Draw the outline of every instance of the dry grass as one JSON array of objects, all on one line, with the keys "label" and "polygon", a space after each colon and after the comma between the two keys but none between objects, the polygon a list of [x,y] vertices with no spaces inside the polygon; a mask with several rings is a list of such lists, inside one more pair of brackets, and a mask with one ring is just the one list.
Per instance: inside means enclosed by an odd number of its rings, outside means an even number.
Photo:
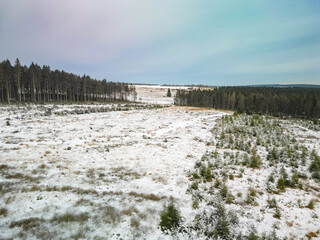
[{"label": "dry grass", "polygon": [[0,167],[0,171],[6,170],[10,168],[7,164],[1,164]]},{"label": "dry grass", "polygon": [[60,215],[55,215],[51,220],[51,222],[55,222],[59,223],[66,222],[84,222],[88,220],[89,218],[89,214],[85,212],[86,213],[83,213],[77,214],[68,212]]},{"label": "dry grass", "polygon": [[11,228],[18,227],[22,227],[24,231],[26,231],[32,228],[38,227],[39,226],[46,221],[42,218],[38,218],[30,217],[32,218],[28,218],[17,221],[12,221],[9,226]]},{"label": "dry grass", "polygon": [[23,181],[32,182],[39,182],[37,181],[41,178],[39,177],[34,177],[30,175],[27,175],[22,173],[16,172],[18,173],[8,173],[4,174],[4,177],[7,179],[14,179]]},{"label": "dry grass", "polygon": [[114,225],[118,224],[121,220],[122,213],[114,207],[111,206],[101,207],[102,213],[103,221],[110,224]]},{"label": "dry grass", "polygon": [[165,196],[158,196],[152,193],[150,194],[139,193],[131,191],[130,193],[129,191],[129,196],[137,197],[138,198],[142,198],[148,200],[155,201],[159,201],[166,198]]},{"label": "dry grass", "polygon": [[75,204],[75,206],[81,206],[79,205],[84,206],[93,206],[94,204],[93,202],[88,199],[87,199],[82,198],[78,200]]},{"label": "dry grass", "polygon": [[128,207],[130,208],[127,208],[123,210],[122,211],[123,214],[128,216],[132,216],[134,214],[139,214],[139,210],[137,208],[133,207]]},{"label": "dry grass", "polygon": [[139,228],[140,224],[140,222],[138,218],[134,217],[133,216],[130,220],[130,226],[135,229]]}]

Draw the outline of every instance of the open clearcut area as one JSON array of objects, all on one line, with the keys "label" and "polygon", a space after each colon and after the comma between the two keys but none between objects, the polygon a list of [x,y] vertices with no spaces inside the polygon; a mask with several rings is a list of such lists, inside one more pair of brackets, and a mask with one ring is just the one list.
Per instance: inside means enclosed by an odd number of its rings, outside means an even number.
[{"label": "open clearcut area", "polygon": [[146,104],[121,104],[72,105],[37,105],[1,106],[0,171],[0,230],[2,238],[45,239],[194,239],[222,238],[255,239],[250,237],[269,239],[291,239],[317,237],[320,229],[319,210],[319,148],[320,144],[319,127],[311,121],[301,120],[290,120],[254,115],[236,114],[202,108],[151,105]]}]

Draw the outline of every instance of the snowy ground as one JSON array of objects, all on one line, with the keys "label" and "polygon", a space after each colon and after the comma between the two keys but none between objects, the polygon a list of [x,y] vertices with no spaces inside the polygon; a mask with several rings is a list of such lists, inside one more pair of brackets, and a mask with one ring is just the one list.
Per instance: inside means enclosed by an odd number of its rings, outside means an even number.
[{"label": "snowy ground", "polygon": [[54,238],[67,238],[128,239],[144,237],[151,239],[166,238],[158,228],[160,212],[171,196],[179,206],[183,217],[190,217],[191,196],[185,193],[189,184],[187,173],[193,166],[195,161],[201,157],[206,150],[205,141],[211,137],[210,131],[215,124],[215,120],[225,114],[214,110],[200,111],[186,111],[185,109],[173,107],[153,110],[148,109],[84,114],[71,114],[75,108],[74,106],[56,106],[56,112],[67,112],[67,115],[44,115],[44,107],[34,107],[30,109],[2,107],[0,117],[1,128],[0,149],[1,195],[0,206],[4,212],[0,220],[0,238],[31,237],[43,239]]},{"label": "snowy ground", "polygon": [[[262,239],[275,239],[275,235],[281,239],[306,239],[320,236],[320,211],[319,207],[320,187],[318,174],[320,169],[314,166],[320,163],[320,137],[319,126],[310,121],[293,119],[283,120],[277,118],[265,117],[256,115],[252,116],[244,114],[218,120],[213,131],[212,141],[207,145],[216,146],[215,150],[207,153],[196,163],[193,171],[189,175],[193,182],[188,191],[193,195],[193,207],[200,216],[198,221],[201,227],[198,231],[206,236],[213,234],[235,238],[242,234],[241,239],[256,239],[253,235]],[[225,222],[228,227],[229,231],[219,231],[219,222]],[[217,205],[223,206],[225,213],[217,216]],[[310,172],[310,166],[312,162],[316,171]],[[213,213],[213,217],[208,222],[208,213]]]},{"label": "snowy ground", "polygon": [[[135,86],[137,93],[137,101],[140,102],[150,103],[161,104],[173,104],[174,102],[174,96],[177,90],[180,89],[188,89],[188,87],[180,86],[171,86],[151,85],[135,85]],[[171,97],[167,97],[167,92],[169,88],[171,92]]]},{"label": "snowy ground", "polygon": [[[319,192],[319,183],[311,179],[307,168],[309,163],[304,166],[299,166],[298,170],[309,177],[301,180],[301,188],[288,188],[283,192],[267,192],[266,182],[271,173],[276,172],[275,176],[274,191],[281,164],[270,167],[266,159],[266,148],[259,145],[257,149],[263,163],[259,169],[236,164],[235,160],[243,161],[243,151],[237,151],[232,147],[244,137],[239,134],[239,139],[233,138],[232,144],[226,129],[226,138],[222,140],[219,119],[227,113],[212,110],[182,107],[174,107],[156,108],[151,105],[110,104],[106,105],[54,105],[0,106],[0,239],[172,239],[172,235],[165,235],[159,230],[160,214],[165,204],[173,201],[179,210],[185,226],[192,226],[196,214],[212,208],[209,203],[215,201],[223,188],[215,187],[217,179],[223,180],[233,198],[226,206],[226,210],[236,212],[239,221],[234,231],[246,233],[254,226],[258,234],[275,230],[278,236],[289,239],[306,238],[312,236],[319,236],[320,227]],[[268,131],[259,130],[276,143],[278,139],[286,141],[284,134],[289,134],[300,144],[304,145],[310,152],[314,149],[319,154],[320,139],[319,128],[312,129],[304,121],[279,121],[279,125],[285,133],[278,136],[268,135]],[[201,168],[194,167],[201,161],[206,166],[212,165],[213,180],[201,182],[190,175],[196,171],[201,175]],[[280,218],[274,217],[276,208],[269,208],[267,202],[274,197],[281,214]],[[255,200],[251,203],[247,203],[247,197],[250,187],[256,190]],[[198,181],[198,190],[190,194],[193,184],[193,180]],[[314,198],[314,210],[305,206]],[[229,126],[239,130],[241,126],[234,119],[234,124]],[[290,177],[293,173],[288,166],[284,165]],[[176,235],[181,239],[193,236],[189,235]],[[217,157],[205,157],[216,152]],[[257,137],[253,137],[250,144],[257,141]],[[167,97],[156,97],[160,102]],[[202,237],[194,233],[193,239]],[[301,153],[300,146],[296,152]]]}]

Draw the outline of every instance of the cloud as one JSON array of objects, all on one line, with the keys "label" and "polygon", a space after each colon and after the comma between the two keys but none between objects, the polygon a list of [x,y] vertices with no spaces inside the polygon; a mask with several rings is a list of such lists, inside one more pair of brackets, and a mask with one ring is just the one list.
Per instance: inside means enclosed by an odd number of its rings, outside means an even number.
[{"label": "cloud", "polygon": [[187,80],[207,84],[218,78],[225,82],[231,82],[249,75],[260,81],[273,77],[279,82],[279,73],[283,79],[291,78],[293,74],[304,74],[313,79],[308,72],[315,72],[319,62],[319,44],[320,34],[317,30],[320,26],[320,17],[317,11],[318,1],[303,2],[294,0],[289,6],[287,2],[276,4],[265,1],[196,1],[186,0],[168,1],[128,0],[110,1],[100,0],[90,1],[84,0],[52,1],[30,0],[0,1],[0,51],[2,56],[13,60],[18,56],[23,63],[29,64],[33,61],[80,74],[88,74],[101,79],[107,76],[114,81],[136,81],[140,79],[144,81],[168,83],[183,83]]},{"label": "cloud", "polygon": [[[13,11],[8,11],[6,15],[3,17],[8,24],[3,26],[1,30],[7,43],[8,50],[12,51],[16,48],[23,50],[21,44],[22,37],[24,44],[28,49],[29,54],[49,55],[55,57],[66,58],[70,61],[89,62],[98,59],[111,59],[125,53],[129,49],[149,44],[151,42],[158,41],[170,35],[175,33],[178,28],[187,25],[189,20],[179,12],[178,7],[174,8],[167,8],[162,4],[149,3],[151,1],[85,1],[31,1],[18,1],[23,6],[18,8]],[[15,0],[5,8],[12,10],[17,3]],[[160,7],[161,11],[157,11]]]}]

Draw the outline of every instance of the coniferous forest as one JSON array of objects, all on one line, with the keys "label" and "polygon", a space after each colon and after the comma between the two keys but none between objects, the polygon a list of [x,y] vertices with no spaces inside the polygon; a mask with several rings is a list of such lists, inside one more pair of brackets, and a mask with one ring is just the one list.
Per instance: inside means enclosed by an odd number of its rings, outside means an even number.
[{"label": "coniferous forest", "polygon": [[71,101],[77,102],[84,101],[125,101],[130,99],[135,100],[136,96],[136,91],[134,86],[131,86],[126,83],[108,82],[105,80],[99,81],[86,75],[80,76],[60,70],[51,70],[49,66],[44,65],[41,67],[33,62],[29,67],[21,65],[19,59],[16,59],[15,64],[12,66],[9,60],[2,61],[0,64],[0,101],[8,103],[13,102],[30,102]]},{"label": "coniferous forest", "polygon": [[206,107],[229,110],[235,110],[241,113],[246,113],[250,114],[255,113],[276,116],[286,116],[306,118],[312,119],[320,117],[320,89],[314,88],[290,88],[268,87],[218,87],[220,88],[202,90],[200,89],[190,91],[182,90],[177,91],[174,101],[176,105],[181,105],[201,107]]}]

